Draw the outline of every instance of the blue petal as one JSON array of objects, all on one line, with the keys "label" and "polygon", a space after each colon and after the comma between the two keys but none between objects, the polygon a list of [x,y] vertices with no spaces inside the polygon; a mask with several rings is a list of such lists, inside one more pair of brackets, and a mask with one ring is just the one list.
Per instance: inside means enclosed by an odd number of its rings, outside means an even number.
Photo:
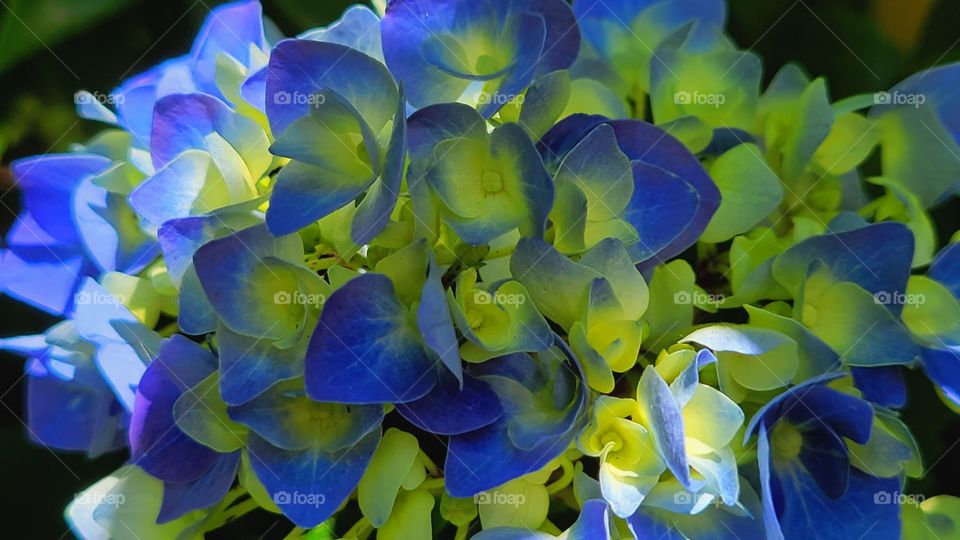
[{"label": "blue petal", "polygon": [[319,445],[328,451],[332,451],[353,446],[381,423],[384,414],[382,406],[349,406],[320,403],[309,398],[304,393],[301,381],[290,381],[276,385],[247,403],[227,408],[230,418],[249,427],[272,446],[282,449],[296,451]]},{"label": "blue petal", "polygon": [[207,298],[194,267],[191,265],[183,277],[180,290],[178,306],[178,324],[183,332],[190,335],[201,335],[216,331],[219,319],[215,310]]},{"label": "blue petal", "polygon": [[30,437],[41,444],[65,451],[86,451],[91,458],[124,445],[120,411],[112,394],[102,386],[98,388],[75,382],[64,381],[54,376],[34,359],[27,363],[27,401],[26,406]]},{"label": "blue petal", "polygon": [[564,157],[575,147],[592,131],[599,125],[609,121],[603,116],[578,113],[569,116],[559,121],[546,133],[542,137],[538,144],[538,148],[545,163],[550,170],[557,170]]},{"label": "blue petal", "polygon": [[633,165],[633,175],[635,179],[635,192],[641,194],[640,198],[632,199],[629,207],[625,210],[624,217],[640,234],[639,242],[630,247],[632,257],[639,261],[654,259],[643,268],[658,265],[678,254],[665,250],[676,242],[683,231],[687,228],[700,205],[699,195],[691,185],[665,170],[636,161]]},{"label": "blue petal", "polygon": [[942,391],[944,396],[954,404],[960,407],[960,351],[950,348],[940,349],[922,348],[921,361],[925,372],[934,384]]},{"label": "blue petal", "polygon": [[[441,3],[430,0],[398,0],[390,2],[381,24],[384,56],[391,72],[404,84],[410,102],[414,107],[421,108],[437,103],[456,101],[470,81],[453,77],[428,61],[424,52],[424,43],[438,35],[447,34],[459,25],[468,26],[480,24],[478,14],[480,3],[455,2]],[[473,13],[464,13],[467,8],[474,9]]]},{"label": "blue petal", "polygon": [[137,389],[136,400],[130,424],[131,460],[153,476],[169,482],[190,482],[198,479],[213,466],[217,458],[217,453],[193,440],[177,427],[173,414],[173,406],[182,393],[200,382],[216,368],[215,359],[209,350],[178,335],[165,342],[158,357],[145,371]]},{"label": "blue petal", "polygon": [[216,63],[219,54],[226,54],[248,68],[252,62],[251,48],[267,50],[267,43],[261,4],[257,1],[241,0],[219,6],[211,10],[197,36],[191,49],[192,69],[201,87],[205,92],[215,95],[219,95],[216,83]]},{"label": "blue petal", "polygon": [[[762,516],[764,529],[768,540],[785,540],[782,532],[775,507],[773,491],[774,479],[771,474],[771,455],[769,438],[766,424],[760,423],[758,437],[757,455],[761,489]],[[749,427],[746,433],[750,433]]]},{"label": "blue petal", "polygon": [[432,351],[440,357],[444,365],[457,380],[463,386],[463,372],[462,363],[459,351],[459,345],[441,279],[442,275],[436,263],[435,258],[431,256],[429,264],[428,276],[424,284],[417,312],[417,325],[423,340]]},{"label": "blue petal", "polygon": [[885,407],[900,408],[906,404],[907,396],[907,390],[899,366],[858,367],[854,366],[850,371],[857,389],[862,392],[864,399]]},{"label": "blue petal", "polygon": [[536,76],[554,71],[566,69],[572,65],[580,50],[581,33],[578,19],[570,7],[566,2],[554,0],[515,0],[508,3],[494,2],[494,7],[500,11],[503,16],[505,12],[537,14],[545,20],[546,34],[544,48],[537,66]]},{"label": "blue petal", "polygon": [[[504,95],[515,95],[537,75],[569,67],[577,55],[580,38],[576,20],[566,3],[556,0],[529,0],[509,2],[438,2],[434,0],[397,0],[389,3],[381,27],[384,55],[391,70],[408,88],[412,105],[419,108],[442,102],[455,101],[476,77],[475,66],[468,66],[461,58],[465,52],[453,50],[460,48],[458,37],[482,36],[477,39],[498,39],[497,45],[504,46],[503,68],[495,73],[483,73],[483,78],[496,78],[506,68]],[[499,106],[492,106],[485,114],[493,114]],[[533,30],[535,23],[541,30]]]},{"label": "blue petal", "polygon": [[[865,474],[854,468],[850,470],[848,487],[845,494],[837,500],[825,495],[812,478],[792,463],[784,467],[779,467],[774,459],[774,473],[779,480],[780,496],[776,504],[781,528],[792,538],[815,538],[827,540],[838,540],[868,536],[873,539],[892,540],[900,538],[901,525],[899,516],[900,510],[896,500],[901,486],[898,478],[882,479]],[[893,497],[893,504],[887,504],[882,498],[885,493],[888,498]]]},{"label": "blue petal", "polygon": [[601,500],[588,500],[583,503],[580,515],[574,524],[566,531],[566,535],[567,540],[588,540],[598,538],[608,538],[610,534],[610,517],[609,508],[605,502]]},{"label": "blue petal", "polygon": [[272,237],[264,225],[258,225],[210,242],[198,249],[193,258],[197,273],[207,298],[227,326],[237,332],[256,337],[278,338],[272,330],[279,326],[276,321],[263,320],[262,309],[264,303],[272,301],[258,295],[254,282],[257,277],[257,271],[274,273],[267,265],[266,259],[301,263],[303,250],[300,238],[295,235]]},{"label": "blue petal", "polygon": [[[522,449],[515,444],[513,434],[518,423],[536,426],[536,419],[522,417],[527,410],[512,400],[509,394],[500,394],[505,413],[495,422],[478,430],[451,437],[445,467],[447,492],[454,497],[468,497],[523,475],[538,470],[567,448],[581,427],[589,391],[578,363],[574,368],[579,372],[578,382],[568,405],[560,404],[567,407],[561,421],[549,426],[553,436],[541,438],[534,446]],[[479,365],[502,374],[490,377],[491,384],[498,379],[525,384],[532,382],[534,363],[529,355],[521,354],[503,357],[504,362],[489,361]],[[558,345],[568,361],[576,364],[576,359],[562,341],[557,341]],[[508,373],[519,375],[518,379],[503,377]],[[519,364],[528,363],[525,368]]]},{"label": "blue petal", "polygon": [[158,229],[158,239],[161,246],[168,273],[175,284],[178,284],[192,264],[195,251],[203,244],[215,238],[215,231],[209,220],[201,217],[191,217],[168,221]]},{"label": "blue petal", "polygon": [[170,94],[195,92],[197,87],[190,69],[190,60],[186,55],[168,60],[145,72],[123,82],[113,93],[117,98],[117,114],[121,124],[133,135],[135,146],[144,149],[149,149],[154,106],[159,98]]},{"label": "blue petal", "polygon": [[0,289],[3,293],[54,315],[61,315],[71,308],[79,277],[96,271],[91,264],[85,262],[84,257],[76,245],[52,245],[53,239],[44,234],[25,210],[18,218],[6,240],[8,249],[0,251]]},{"label": "blue petal", "polygon": [[298,37],[303,39],[341,44],[364,53],[384,63],[381,41],[380,24],[380,17],[367,6],[355,4],[346,9],[340,19],[326,27],[312,30],[303,33]]},{"label": "blue petal", "polygon": [[433,390],[420,399],[402,404],[397,404],[397,411],[405,418],[416,426],[429,432],[441,435],[456,435],[482,428],[496,421],[503,412],[498,396],[487,382],[467,374],[462,381],[462,388],[458,381],[449,375],[442,375]]},{"label": "blue petal", "polygon": [[[720,204],[720,191],[698,161],[678,140],[656,127],[639,121],[621,120],[612,122],[621,149],[634,163],[634,182],[643,182],[644,175],[637,176],[637,165],[643,163],[642,171],[651,171],[656,167],[675,179],[668,189],[663,177],[656,185],[660,196],[684,197],[684,192],[693,191],[698,199],[698,205],[686,208],[683,214],[686,224],[676,223],[672,238],[666,245],[655,245],[646,241],[646,232],[652,228],[650,223],[635,222],[628,216],[655,197],[640,184],[635,191],[626,216],[640,235],[640,242],[632,248],[635,260],[642,262],[657,258],[648,265],[653,265],[673,257],[692,245],[704,230]],[[661,226],[653,223],[653,230]]]},{"label": "blue petal", "polygon": [[[486,118],[492,118],[510,100],[522,94],[532,81],[536,73],[541,51],[544,50],[546,35],[546,22],[544,18],[530,14],[522,14],[517,17],[519,41],[517,45],[518,54],[509,70],[492,93],[495,99],[489,99],[480,109],[481,114]],[[571,28],[576,29],[575,25]]]},{"label": "blue petal", "polygon": [[873,409],[869,404],[861,399],[832,389],[824,385],[845,375],[834,371],[792,387],[774,398],[758,410],[748,423],[744,436],[747,441],[761,422],[771,425],[782,416],[787,415],[794,423],[814,426],[823,425],[860,444],[865,444],[869,438],[873,415]]},{"label": "blue petal", "polygon": [[310,342],[306,360],[306,383],[308,394],[316,400],[341,403],[401,403],[416,400],[429,392],[436,382],[434,363],[423,346],[416,327],[411,324],[406,309],[400,302],[390,279],[380,274],[369,273],[358,276],[333,293],[325,303],[318,326]]},{"label": "blue petal", "polygon": [[228,405],[238,405],[248,402],[278,382],[302,376],[304,369],[304,347],[296,346],[284,349],[277,348],[273,341],[234,333],[225,327],[220,327],[218,331],[221,376],[219,381],[222,398]]},{"label": "blue petal", "polygon": [[946,246],[937,253],[927,273],[927,276],[936,280],[947,287],[952,292],[954,296],[960,298],[960,247],[960,243],[951,243]]},{"label": "blue petal", "polygon": [[87,340],[100,345],[111,343],[130,345],[140,348],[140,357],[145,362],[150,361],[159,350],[159,336],[146,327],[123,305],[92,278],[86,278],[76,295],[77,303],[73,318],[78,333]]},{"label": "blue petal", "polygon": [[279,450],[254,433],[250,433],[248,446],[251,457],[251,465],[255,473],[281,511],[297,525],[308,528],[316,526],[331,516],[355,488],[372,457],[380,438],[380,430],[376,429],[364,437],[353,446],[328,452],[320,448],[310,448],[300,451]]},{"label": "blue petal", "polygon": [[680,406],[669,387],[656,370],[649,367],[643,371],[638,388],[638,400],[644,417],[648,423],[659,453],[669,468],[685,488],[690,489],[691,481],[689,467],[686,456],[684,427]]},{"label": "blue petal", "polygon": [[405,120],[405,108],[406,104],[401,91],[391,136],[380,178],[371,186],[364,199],[358,206],[351,225],[351,237],[356,245],[364,245],[370,242],[386,225],[395,207],[400,193],[406,159],[407,124]]},{"label": "blue petal", "polygon": [[137,219],[122,196],[110,193],[106,189],[96,185],[87,178],[74,189],[73,214],[82,242],[93,261],[102,272],[118,271],[130,274],[137,274],[155,259],[159,253],[159,245],[137,225]]},{"label": "blue petal", "polygon": [[256,181],[270,163],[269,155],[265,151],[267,140],[262,128],[253,120],[235,112],[219,99],[203,94],[174,94],[161,99],[155,104],[151,142],[151,151],[154,167],[158,170],[186,150],[208,150],[225,175],[232,169],[227,162],[218,162],[218,157],[224,148],[222,142],[226,141],[232,151],[246,162],[250,168],[249,172]]},{"label": "blue petal", "polygon": [[[810,264],[816,259],[822,260],[836,281],[852,281],[872,294],[886,293],[892,297],[905,293],[907,280],[909,276],[914,247],[913,235],[907,227],[899,223],[884,222],[854,230],[812,237],[793,246],[778,257],[773,264],[774,275],[781,284],[795,292],[805,278]],[[888,301],[887,306],[896,316],[902,309],[902,304]]]},{"label": "blue petal", "polygon": [[72,198],[75,187],[86,177],[101,173],[109,167],[112,161],[100,155],[78,154],[59,154],[17,160],[11,164],[11,170],[23,195],[23,205],[43,231],[60,242],[67,244],[74,244],[79,242],[72,216]]},{"label": "blue petal", "polygon": [[220,455],[212,467],[202,476],[195,481],[184,483],[165,483],[162,503],[156,523],[161,524],[178,518],[191,511],[208,508],[221,501],[230,489],[236,476],[240,460],[240,451]]},{"label": "blue petal", "polygon": [[[756,539],[763,538],[762,526],[756,517],[760,510],[760,501],[750,488],[745,486],[737,506],[726,506],[718,501],[695,513],[676,513],[656,503],[653,496],[649,496],[635,514],[627,519],[627,525],[635,538],[646,540],[686,540],[690,539],[705,540]],[[652,493],[669,486],[669,505],[676,505],[675,501],[682,494],[688,496],[688,501],[692,501],[698,496],[677,489],[676,481],[661,484]]]},{"label": "blue petal", "polygon": [[[374,132],[350,102],[336,93],[322,91],[317,94],[318,102],[307,115],[291,122],[270,149],[275,154],[296,160],[281,170],[270,198],[271,204],[267,211],[267,222],[273,234],[289,234],[337,210],[360,195],[374,182],[381,170],[380,151]],[[347,135],[360,136],[368,158],[361,157],[357,150],[347,145],[342,139]],[[391,175],[402,174],[402,171],[392,170]],[[395,156],[391,164],[396,168],[397,160]],[[397,177],[391,176],[391,181],[400,181]]]},{"label": "blue petal", "polygon": [[266,109],[272,131],[277,137],[296,119],[308,113],[311,107],[307,99],[299,100],[297,96],[310,97],[321,90],[327,89],[346,98],[360,114],[375,133],[379,133],[383,126],[393,118],[398,97],[398,87],[384,65],[362,53],[339,44],[318,42],[306,40],[283,40],[271,51],[266,91]]}]

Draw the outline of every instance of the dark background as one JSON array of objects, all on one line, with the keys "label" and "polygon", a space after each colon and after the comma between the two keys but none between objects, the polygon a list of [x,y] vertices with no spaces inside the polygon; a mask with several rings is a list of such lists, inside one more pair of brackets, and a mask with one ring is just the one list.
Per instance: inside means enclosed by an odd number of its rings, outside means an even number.
[{"label": "dark background", "polygon": [[[0,233],[6,233],[19,206],[19,194],[12,188],[8,162],[21,156],[66,150],[70,144],[92,136],[100,126],[75,118],[72,95],[79,89],[107,93],[122,80],[174,55],[185,53],[204,17],[219,1],[205,0],[0,0],[0,194]],[[833,99],[887,88],[915,71],[960,59],[960,1],[944,0],[729,0],[729,31],[740,46],[757,52],[764,60],[767,81],[785,62],[797,61],[813,76],[826,76]],[[60,514],[74,494],[121,465],[124,455],[107,456],[92,461],[81,455],[57,454],[29,442],[24,425],[24,389],[21,360],[3,353],[0,357],[0,514],[6,534],[44,539],[70,536]],[[960,418],[946,409],[923,376],[911,372],[909,403],[904,415],[920,442],[928,471],[925,477],[908,485],[907,493],[929,496],[945,493],[960,495],[952,463],[960,453],[954,446],[960,441]],[[333,21],[350,2],[342,0],[264,0],[264,10],[287,36]],[[55,320],[4,297],[0,297],[0,336],[42,332]],[[229,538],[283,537],[291,526],[263,513],[245,518],[227,532]],[[933,212],[944,242],[960,225],[960,207],[950,204]]]}]

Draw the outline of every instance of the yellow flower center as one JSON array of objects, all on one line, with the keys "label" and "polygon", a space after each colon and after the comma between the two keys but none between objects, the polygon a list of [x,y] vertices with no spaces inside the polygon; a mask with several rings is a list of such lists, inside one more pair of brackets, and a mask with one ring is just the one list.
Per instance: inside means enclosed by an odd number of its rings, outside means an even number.
[{"label": "yellow flower center", "polygon": [[803,435],[796,427],[784,421],[777,424],[773,431],[771,438],[771,444],[773,453],[775,457],[786,460],[792,460],[799,454],[803,445]]},{"label": "yellow flower center", "polygon": [[484,192],[491,193],[496,193],[503,190],[503,181],[500,173],[496,171],[483,171],[481,178],[481,186]]}]

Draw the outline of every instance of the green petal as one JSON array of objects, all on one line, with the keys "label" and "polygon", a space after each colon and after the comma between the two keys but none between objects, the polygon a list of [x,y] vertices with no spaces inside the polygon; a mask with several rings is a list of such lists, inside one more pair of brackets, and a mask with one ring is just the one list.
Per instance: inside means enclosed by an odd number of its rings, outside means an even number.
[{"label": "green petal", "polygon": [[174,405],[174,416],[177,425],[182,431],[195,440],[221,453],[232,452],[245,446],[247,428],[231,420],[227,413],[227,406],[220,397],[219,388],[219,372],[214,372],[194,387],[183,393]]},{"label": "green petal", "polygon": [[430,540],[432,536],[432,530],[431,513],[435,504],[435,498],[429,493],[422,490],[403,492],[397,498],[395,509],[389,520],[377,531],[377,540]]},{"label": "green petal", "polygon": [[701,241],[715,243],[723,241],[750,230],[774,211],[783,199],[783,189],[779,179],[768,166],[758,148],[752,144],[742,144],[721,155],[710,168],[709,172],[720,190],[722,198],[720,206],[702,236]]},{"label": "green petal", "polygon": [[419,447],[416,437],[392,427],[384,435],[358,485],[358,503],[364,515],[378,528],[385,524],[393,511],[395,500],[402,483],[413,465],[419,452]]}]

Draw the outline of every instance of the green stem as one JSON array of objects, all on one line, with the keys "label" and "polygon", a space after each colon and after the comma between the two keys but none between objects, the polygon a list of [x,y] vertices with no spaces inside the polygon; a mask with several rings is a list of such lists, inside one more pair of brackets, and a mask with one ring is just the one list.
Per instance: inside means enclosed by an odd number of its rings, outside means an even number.
[{"label": "green stem", "polygon": [[562,472],[562,476],[554,482],[546,486],[548,494],[554,494],[566,488],[572,481],[574,477],[574,468],[572,462],[564,456],[561,462]]},{"label": "green stem", "polygon": [[343,536],[344,540],[362,540],[366,538],[373,527],[369,520],[365,517],[363,517],[355,523]]},{"label": "green stem", "polygon": [[157,331],[162,337],[169,337],[176,333],[179,329],[178,323],[176,321],[170,323]]},{"label": "green stem", "polygon": [[439,476],[439,469],[433,461],[426,453],[421,450],[419,454],[430,476]]},{"label": "green stem", "polygon": [[555,536],[561,535],[563,532],[554,524],[547,518],[543,523],[540,528],[542,531],[546,532]]},{"label": "green stem", "polygon": [[470,524],[469,523],[462,525],[458,526],[456,532],[454,540],[466,540],[468,532],[469,532]]},{"label": "green stem", "polygon": [[445,485],[445,480],[442,476],[438,478],[431,478],[427,479],[418,486],[418,489],[429,490],[438,489],[442,489]]},{"label": "green stem", "polygon": [[306,530],[300,527],[294,527],[284,538],[284,540],[291,540],[303,537]]},{"label": "green stem", "polygon": [[226,509],[220,516],[220,521],[224,524],[232,520],[242,516],[260,507],[257,501],[251,498]]}]

